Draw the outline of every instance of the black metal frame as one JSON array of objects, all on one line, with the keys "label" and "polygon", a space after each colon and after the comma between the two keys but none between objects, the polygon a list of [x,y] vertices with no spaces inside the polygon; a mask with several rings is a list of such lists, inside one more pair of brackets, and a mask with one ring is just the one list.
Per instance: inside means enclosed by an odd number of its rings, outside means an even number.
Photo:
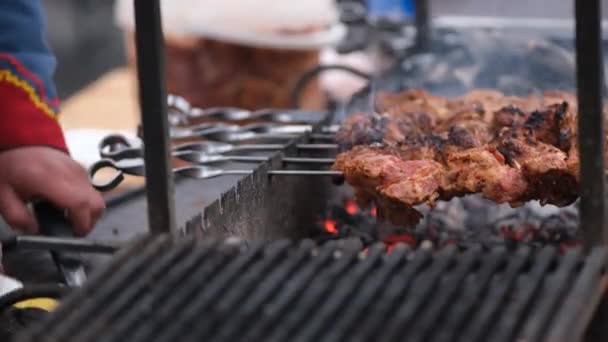
[{"label": "black metal frame", "polygon": [[430,5],[430,0],[415,0],[415,14],[416,36],[416,48],[421,50],[425,50],[429,48],[431,37],[431,19],[430,14],[431,10]]},{"label": "black metal frame", "polygon": [[147,202],[150,232],[154,234],[176,232],[174,194],[174,184],[170,161],[169,126],[167,114],[167,96],[164,67],[165,56],[160,4],[159,0],[134,0],[135,12],[135,32],[137,59],[137,69],[139,88],[139,98],[143,133],[146,187]]},{"label": "black metal frame", "polygon": [[606,224],[605,189],[604,140],[603,99],[604,79],[602,51],[601,8],[601,0],[575,0],[577,81],[577,91],[579,111],[578,129],[581,188],[580,217],[586,247],[608,243],[608,228]]}]

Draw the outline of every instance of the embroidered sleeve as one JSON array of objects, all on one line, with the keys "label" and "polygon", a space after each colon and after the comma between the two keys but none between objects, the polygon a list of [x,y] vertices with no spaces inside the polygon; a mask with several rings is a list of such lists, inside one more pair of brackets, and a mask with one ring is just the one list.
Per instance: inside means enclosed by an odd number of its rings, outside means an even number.
[{"label": "embroidered sleeve", "polygon": [[64,136],[58,121],[58,102],[52,78],[56,67],[56,62],[45,40],[44,33],[45,25],[41,0],[1,0],[0,5],[0,149],[32,145],[44,145],[60,149],[67,152]]}]

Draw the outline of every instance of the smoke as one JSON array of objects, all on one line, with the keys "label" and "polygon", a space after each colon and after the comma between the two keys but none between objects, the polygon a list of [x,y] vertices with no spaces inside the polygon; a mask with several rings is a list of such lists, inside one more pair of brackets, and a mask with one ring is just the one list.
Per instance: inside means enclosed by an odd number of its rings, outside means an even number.
[{"label": "smoke", "polygon": [[575,91],[576,87],[576,75],[574,47],[572,38],[524,35],[520,33],[477,29],[462,30],[437,29],[434,35],[434,40],[430,51],[411,55],[370,83],[363,92],[355,94],[341,115],[356,112],[364,112],[373,113],[373,104],[376,94],[381,91],[395,92],[415,88],[421,88],[438,95],[449,96],[459,96],[473,89],[488,88],[500,90],[507,95],[524,96],[549,90]]}]

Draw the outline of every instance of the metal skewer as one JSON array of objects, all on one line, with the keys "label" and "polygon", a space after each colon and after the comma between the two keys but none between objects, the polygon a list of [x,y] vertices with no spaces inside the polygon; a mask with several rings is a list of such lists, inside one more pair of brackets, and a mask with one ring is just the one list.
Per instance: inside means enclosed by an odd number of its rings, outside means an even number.
[{"label": "metal skewer", "polygon": [[[185,150],[187,151],[177,151],[172,154],[172,157],[197,164],[208,164],[230,162],[257,162],[255,163],[268,161],[270,157],[258,156],[242,156],[230,155],[226,156],[222,155],[212,155],[197,151]],[[289,157],[285,157],[280,160],[285,163],[300,164],[333,164],[336,160],[332,158],[311,158]]]},{"label": "metal skewer", "polygon": [[207,139],[220,142],[233,143],[257,140],[290,140],[298,136],[300,133],[259,133],[250,131],[238,130],[231,128],[221,128],[217,129],[213,129],[201,131],[184,132],[179,135],[172,135],[171,138],[173,139],[196,138]]},{"label": "metal skewer", "polygon": [[[174,174],[177,176],[185,176],[190,178],[205,179],[214,178],[219,176],[232,175],[246,175],[251,174],[254,170],[227,170],[202,166],[187,166],[174,169]],[[272,175],[299,176],[340,176],[344,173],[340,171],[325,170],[321,171],[317,170],[271,170],[266,173]]]},{"label": "metal skewer", "polygon": [[260,120],[269,121],[275,123],[291,124],[304,123],[313,124],[322,121],[327,115],[327,113],[298,110],[272,109],[264,109],[251,111],[239,108],[225,107],[220,107],[204,109],[193,107],[187,100],[182,97],[174,95],[169,95],[167,99],[172,124],[188,124],[191,120],[204,119],[208,119],[226,121],[235,123],[253,120]]},{"label": "metal skewer", "polygon": [[[97,189],[101,191],[106,191],[116,188],[124,179],[124,175],[141,176],[145,176],[145,168],[144,163],[120,164],[110,159],[102,159],[91,166],[89,170],[89,176],[91,183]],[[198,165],[186,166],[173,169],[172,174],[176,176],[183,176],[191,178],[204,179],[214,178],[219,176],[232,175],[246,175],[250,174],[255,170],[228,170]],[[301,176],[340,176],[344,174],[340,171],[324,170],[271,170],[267,172],[270,175]],[[117,171],[108,181],[102,184],[94,181],[96,174],[101,170],[108,168]]]},{"label": "metal skewer", "polygon": [[[179,144],[174,147],[174,151],[185,150],[199,151],[211,154],[220,154],[234,152],[253,152],[272,151],[281,150],[287,146],[280,144],[248,144],[236,145],[225,143],[208,141],[206,142],[199,142]],[[330,150],[338,150],[338,144],[296,144],[295,148],[299,150],[315,151]]]},{"label": "metal skewer", "polygon": [[310,137],[314,139],[334,139],[336,131],[338,130],[338,126],[330,126],[322,127],[319,132],[312,133],[313,126],[309,125],[293,125],[259,124],[242,126],[219,123],[213,124],[206,123],[190,127],[172,127],[170,131],[171,139],[202,138],[225,142],[231,142],[255,139],[291,139],[305,133],[310,133]]},{"label": "metal skewer", "polygon": [[[253,144],[235,145],[227,143],[208,141],[196,142],[180,144],[173,147],[171,152],[184,151],[194,151],[210,155],[214,155],[235,152],[244,152],[276,151],[285,148],[285,145],[279,144]],[[134,147],[128,139],[121,135],[109,135],[102,140],[99,145],[99,153],[101,158],[105,158],[115,160],[143,158],[143,149],[140,147]],[[318,151],[327,150],[337,150],[338,146],[335,144],[299,144],[294,147],[299,150],[314,150]]]},{"label": "metal skewer", "polygon": [[[230,162],[255,163],[263,162],[269,160],[270,156],[229,155],[211,154],[199,151],[191,150],[179,150],[171,152],[171,157],[196,164],[209,164]],[[332,164],[335,162],[335,158],[316,158],[294,157],[285,157],[281,159],[283,163],[300,164]],[[141,159],[141,156],[138,156],[136,150],[127,150],[126,153],[120,153],[114,154],[114,157],[106,158],[118,162],[131,159]]]},{"label": "metal skewer", "polygon": [[1,241],[2,248],[5,252],[12,249],[31,250],[48,250],[58,252],[68,252],[77,253],[75,252],[90,253],[111,254],[122,248],[122,243],[106,241],[97,241],[80,238],[59,237],[39,236],[16,236]]}]

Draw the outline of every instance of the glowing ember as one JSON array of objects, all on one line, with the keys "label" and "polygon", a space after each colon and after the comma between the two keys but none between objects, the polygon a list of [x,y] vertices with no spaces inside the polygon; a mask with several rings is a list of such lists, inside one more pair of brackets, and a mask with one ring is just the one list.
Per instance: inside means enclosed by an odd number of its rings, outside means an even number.
[{"label": "glowing ember", "polygon": [[543,245],[550,244],[558,246],[561,252],[574,248],[580,248],[580,242],[576,235],[578,218],[576,208],[566,208],[556,213],[550,212],[543,212],[531,205],[515,210],[503,210],[492,203],[487,203],[476,197],[465,198],[447,203],[442,203],[428,213],[424,221],[416,227],[398,227],[377,220],[378,214],[377,208],[360,208],[352,198],[343,197],[342,201],[331,206],[318,221],[318,230],[321,234],[319,238],[324,241],[332,239],[359,238],[363,246],[369,246],[377,242],[383,242],[387,253],[391,253],[398,244],[402,243],[413,248],[435,249],[448,245],[467,246],[478,243],[490,246],[501,243],[510,248],[518,244]]},{"label": "glowing ember", "polygon": [[350,200],[346,200],[345,203],[344,207],[347,213],[351,215],[355,215],[359,210],[358,206],[357,205],[354,201]]},{"label": "glowing ember", "polygon": [[394,234],[387,237],[383,240],[384,243],[387,247],[387,253],[389,253],[393,250],[396,245],[400,243],[404,243],[409,245],[415,247],[417,243],[417,241],[415,237],[409,234]]},{"label": "glowing ember", "polygon": [[564,254],[565,253],[569,250],[572,249],[580,248],[581,246],[581,242],[579,241],[564,241],[566,242],[562,242],[559,246],[559,249],[560,253]]},{"label": "glowing ember", "polygon": [[328,233],[336,235],[338,234],[337,223],[337,221],[333,220],[325,220],[323,223],[325,229]]},{"label": "glowing ember", "polygon": [[373,207],[370,211],[370,212],[373,217],[377,217],[377,211],[376,207]]},{"label": "glowing ember", "polygon": [[394,234],[384,238],[383,242],[388,246],[391,246],[399,243],[403,243],[408,244],[413,246],[416,245],[417,241],[415,237],[409,234]]}]

